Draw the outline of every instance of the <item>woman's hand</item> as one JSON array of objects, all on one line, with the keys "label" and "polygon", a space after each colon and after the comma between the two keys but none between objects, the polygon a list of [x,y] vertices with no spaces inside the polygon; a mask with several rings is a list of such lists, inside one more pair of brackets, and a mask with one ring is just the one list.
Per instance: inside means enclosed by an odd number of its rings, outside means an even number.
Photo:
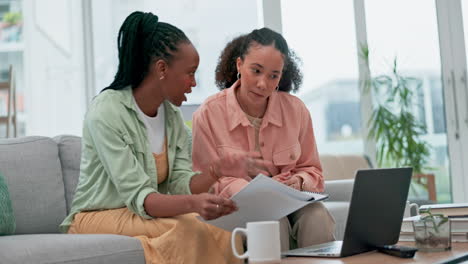
[{"label": "woman's hand", "polygon": [[295,175],[291,176],[289,174],[289,177],[283,174],[279,174],[272,177],[272,179],[273,179],[288,186],[300,191],[303,191],[302,184],[303,186],[303,179],[299,176]]},{"label": "woman's hand", "polygon": [[247,164],[247,175],[251,178],[255,178],[258,174],[262,174],[266,176],[270,176],[271,178],[271,174],[268,169],[268,168],[274,166],[272,162],[271,161],[263,160],[261,154],[258,152],[248,153]]},{"label": "woman's hand", "polygon": [[219,159],[214,160],[212,164],[210,169],[214,175],[213,176],[218,179],[224,176],[240,178],[247,178],[247,173],[246,175],[248,164],[248,155],[241,153],[226,153],[218,158]]},{"label": "woman's hand", "polygon": [[284,182],[288,179],[281,174],[277,174],[279,175],[272,176],[272,179],[284,184],[286,183]]},{"label": "woman's hand", "polygon": [[211,162],[211,163],[202,174],[196,175],[191,179],[190,188],[193,194],[196,194],[209,191],[209,188],[222,177],[232,177],[246,180],[248,182],[253,178],[260,173],[270,176],[267,167],[271,163],[255,157],[255,155],[244,152],[239,152],[229,153],[224,153],[224,154]]},{"label": "woman's hand", "polygon": [[302,189],[303,179],[301,177],[297,176],[292,176],[292,177],[284,181],[283,183],[290,187],[291,187],[297,190],[302,191]]},{"label": "woman's hand", "polygon": [[212,163],[213,172],[216,178],[224,176],[240,178],[243,178],[249,181],[260,173],[261,173],[267,176],[271,176],[267,169],[271,162],[258,158],[258,154],[250,153],[226,153]]},{"label": "woman's hand", "polygon": [[206,220],[210,220],[215,219],[222,216],[230,214],[233,212],[239,210],[235,204],[232,200],[228,199],[213,194],[205,193],[201,193],[203,194],[193,195],[193,206],[195,210],[202,218]]}]

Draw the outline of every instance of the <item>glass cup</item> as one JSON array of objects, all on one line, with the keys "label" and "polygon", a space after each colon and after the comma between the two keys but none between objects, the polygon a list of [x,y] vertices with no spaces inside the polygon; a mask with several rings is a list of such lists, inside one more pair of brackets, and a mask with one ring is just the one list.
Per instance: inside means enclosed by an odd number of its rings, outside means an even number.
[{"label": "glass cup", "polygon": [[443,251],[451,249],[451,224],[449,218],[445,216],[437,215],[433,215],[431,216],[423,217],[419,220],[413,221],[414,230],[416,246],[420,251],[431,252]]}]

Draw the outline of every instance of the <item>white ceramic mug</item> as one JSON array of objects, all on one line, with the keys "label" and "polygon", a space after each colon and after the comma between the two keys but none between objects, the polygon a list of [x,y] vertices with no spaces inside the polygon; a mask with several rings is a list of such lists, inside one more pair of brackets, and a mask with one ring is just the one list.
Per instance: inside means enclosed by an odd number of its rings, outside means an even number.
[{"label": "white ceramic mug", "polygon": [[411,213],[412,208],[415,208],[416,212],[416,215],[420,214],[419,213],[419,206],[415,203],[411,203],[408,201],[407,200],[404,212],[404,218],[405,218],[413,216]]},{"label": "white ceramic mug", "polygon": [[[264,221],[262,222],[251,222],[247,223],[247,228],[235,228],[232,233],[231,238],[231,243],[233,252],[236,257],[242,259],[249,258],[249,263],[260,263],[264,264],[275,263],[280,263],[281,259],[280,236],[279,225],[279,221]],[[247,250],[243,255],[239,255],[235,247],[235,239],[237,233],[241,233],[245,235],[247,239]]]}]

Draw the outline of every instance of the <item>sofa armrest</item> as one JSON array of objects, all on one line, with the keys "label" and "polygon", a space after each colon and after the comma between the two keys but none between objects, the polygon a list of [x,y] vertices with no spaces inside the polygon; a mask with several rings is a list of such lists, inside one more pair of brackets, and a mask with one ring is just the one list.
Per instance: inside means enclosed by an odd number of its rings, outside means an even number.
[{"label": "sofa armrest", "polygon": [[354,183],[354,179],[347,179],[345,180],[333,180],[325,181],[325,193],[329,194],[329,198],[328,201],[345,201],[349,202],[351,199],[352,192]]}]

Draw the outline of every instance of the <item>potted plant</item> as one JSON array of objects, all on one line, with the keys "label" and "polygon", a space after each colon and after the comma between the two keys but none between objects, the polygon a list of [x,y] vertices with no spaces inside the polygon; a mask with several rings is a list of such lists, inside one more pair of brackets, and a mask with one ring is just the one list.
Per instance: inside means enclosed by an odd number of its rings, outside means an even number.
[{"label": "potted plant", "polygon": [[[368,122],[369,130],[368,138],[376,141],[377,149],[377,162],[379,167],[413,167],[413,181],[425,187],[429,191],[429,200],[436,200],[435,191],[434,174],[424,174],[423,170],[428,169],[427,164],[430,154],[430,145],[420,137],[426,133],[426,125],[414,115],[415,110],[420,107],[417,103],[415,96],[421,91],[422,83],[420,79],[413,77],[405,76],[399,72],[397,57],[393,61],[393,66],[389,74],[382,74],[364,81],[361,85],[364,93],[371,93],[373,101],[373,108],[371,116]],[[369,51],[367,47],[361,47],[361,55],[368,66]]]},{"label": "potted plant", "polygon": [[6,42],[16,42],[20,40],[21,31],[22,27],[22,16],[20,12],[9,12],[4,14],[3,20],[0,24],[0,40]]},{"label": "potted plant", "polygon": [[413,221],[415,240],[416,246],[419,250],[424,251],[442,251],[451,249],[451,224],[448,217],[441,214],[432,214],[430,208],[426,210],[421,210],[421,216],[419,220]]}]

